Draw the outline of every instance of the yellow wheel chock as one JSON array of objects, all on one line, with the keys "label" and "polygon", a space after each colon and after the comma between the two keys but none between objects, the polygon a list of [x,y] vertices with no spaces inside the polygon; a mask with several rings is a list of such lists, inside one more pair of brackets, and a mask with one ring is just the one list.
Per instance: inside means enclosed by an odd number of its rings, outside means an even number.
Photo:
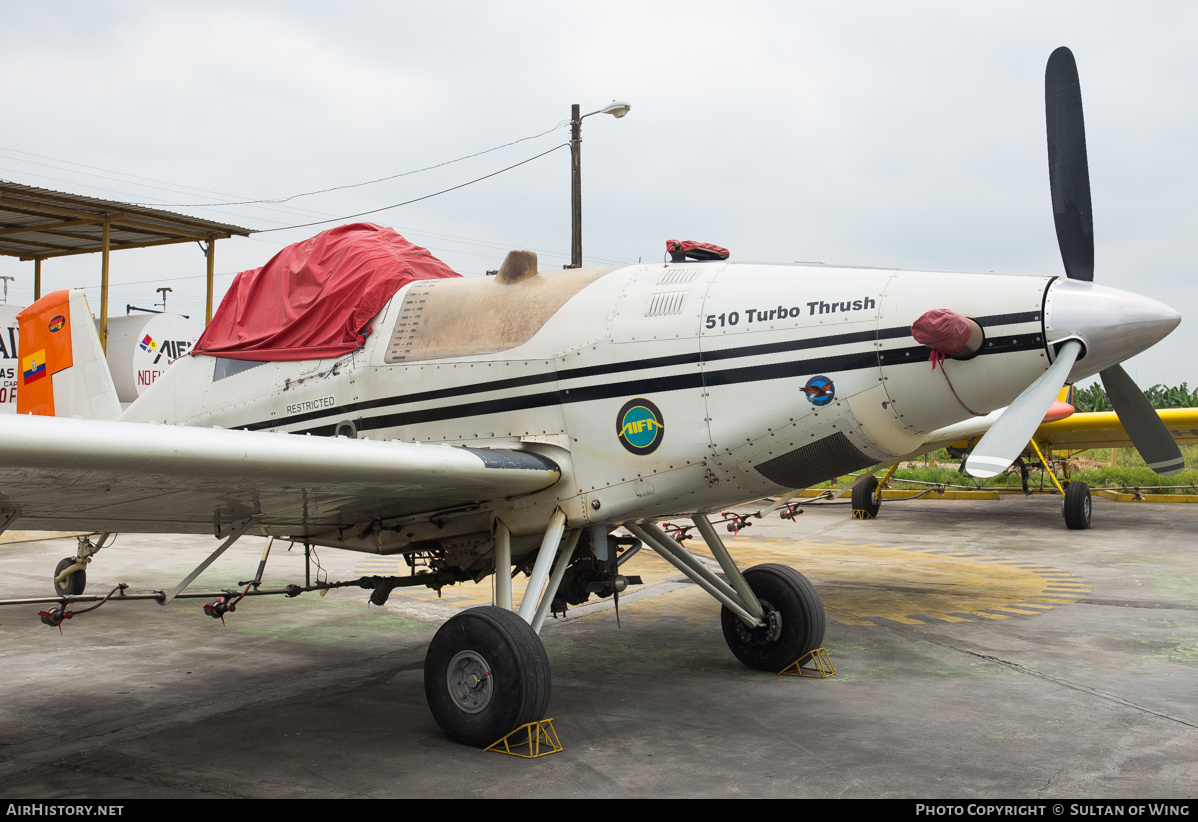
[{"label": "yellow wheel chock", "polygon": [[[493,751],[523,758],[535,758],[564,751],[553,726],[553,718],[543,720],[522,725],[488,747],[484,751]],[[524,732],[528,733],[526,740],[513,739]],[[524,754],[526,744],[528,752]]]},{"label": "yellow wheel chock", "polygon": [[[834,675],[835,671],[825,647],[820,647],[805,654],[778,673],[781,675],[816,678],[826,678]],[[809,658],[815,667],[804,667],[802,663]]]}]

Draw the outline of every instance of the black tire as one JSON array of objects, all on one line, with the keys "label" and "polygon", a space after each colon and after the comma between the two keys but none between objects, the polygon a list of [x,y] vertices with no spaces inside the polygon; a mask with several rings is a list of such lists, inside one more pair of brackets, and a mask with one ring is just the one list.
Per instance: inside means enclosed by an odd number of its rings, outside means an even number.
[{"label": "black tire", "polygon": [[62,596],[77,596],[83,594],[86,586],[86,573],[83,568],[68,576],[64,582],[60,584],[57,580],[58,575],[65,569],[77,563],[75,558],[64,558],[56,566],[53,579],[54,588],[57,595]]},{"label": "black tire", "polygon": [[470,609],[452,618],[440,628],[429,645],[424,668],[425,691],[429,707],[438,725],[455,741],[477,747],[486,747],[520,726],[544,718],[550,695],[550,666],[544,646],[530,625],[514,612],[492,606],[483,606]]},{"label": "black tire", "polygon": [[879,484],[876,476],[871,476],[866,480],[853,486],[852,493],[852,515],[854,519],[875,519],[880,509],[881,495],[878,489]]},{"label": "black tire", "polygon": [[1083,530],[1091,528],[1091,495],[1088,485],[1081,481],[1072,481],[1066,489],[1062,509],[1067,527],[1072,530]]},{"label": "black tire", "polygon": [[812,584],[799,572],[787,566],[776,564],[764,564],[745,570],[744,577],[766,611],[767,626],[751,629],[726,607],[722,609],[721,619],[724,636],[731,651],[745,666],[758,670],[778,672],[823,643],[826,621],[822,603]]}]

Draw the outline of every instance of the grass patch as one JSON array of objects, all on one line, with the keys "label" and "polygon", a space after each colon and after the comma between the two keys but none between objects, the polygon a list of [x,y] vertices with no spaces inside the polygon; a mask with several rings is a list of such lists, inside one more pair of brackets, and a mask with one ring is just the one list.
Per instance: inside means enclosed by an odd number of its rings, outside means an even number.
[{"label": "grass patch", "polygon": [[[1189,468],[1174,476],[1161,476],[1151,470],[1133,448],[1094,449],[1070,455],[1071,477],[1086,483],[1092,488],[1138,488],[1148,493],[1198,494],[1198,469]],[[928,483],[972,488],[1021,487],[1019,467],[1014,466],[1005,473],[986,480],[980,480],[958,470],[960,462],[942,449],[932,454],[903,464],[891,479],[891,488],[911,488]],[[1024,460],[1029,466],[1029,485],[1036,488],[1052,486],[1034,457]],[[1198,445],[1182,445],[1181,451],[1187,465],[1198,465]],[[815,487],[822,488],[843,488],[855,480],[852,474]],[[1112,450],[1119,451],[1112,466]],[[1064,480],[1063,471],[1057,470],[1058,479]]]}]

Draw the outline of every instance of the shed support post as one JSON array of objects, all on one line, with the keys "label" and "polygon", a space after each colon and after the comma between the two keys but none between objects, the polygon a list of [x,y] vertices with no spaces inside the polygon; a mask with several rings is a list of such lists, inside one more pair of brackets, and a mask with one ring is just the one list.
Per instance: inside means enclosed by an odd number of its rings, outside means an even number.
[{"label": "shed support post", "polygon": [[214,260],[215,238],[209,238],[205,249],[207,265],[207,292],[206,303],[205,326],[211,322],[213,311],[214,287]]},{"label": "shed support post", "polygon": [[99,333],[102,349],[106,355],[109,282],[110,235],[111,225],[109,219],[105,219],[103,223],[102,250],[102,281],[101,286],[100,323]]}]

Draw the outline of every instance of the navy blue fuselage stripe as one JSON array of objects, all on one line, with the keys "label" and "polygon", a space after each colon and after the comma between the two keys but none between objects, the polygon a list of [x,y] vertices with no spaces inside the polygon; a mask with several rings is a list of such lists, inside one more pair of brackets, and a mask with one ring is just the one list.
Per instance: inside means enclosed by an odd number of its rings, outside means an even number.
[{"label": "navy blue fuselage stripe", "polygon": [[[240,427],[252,430],[262,430],[332,417],[348,417],[378,408],[412,404],[549,383],[556,383],[617,373],[751,357],[880,340],[910,337],[910,328],[903,327],[863,331],[740,347],[735,347],[552,371],[523,376],[356,402],[279,419],[265,420]],[[1039,311],[977,317],[980,325],[1008,325],[1023,322],[1039,321]],[[495,410],[520,410],[540,406],[523,404],[524,397],[511,397],[452,406],[458,409],[515,402],[516,406],[499,408]],[[1018,348],[998,347],[997,340],[988,340],[984,353],[1024,349],[1021,343]],[[657,384],[658,378],[645,378],[613,384],[618,386]],[[425,419],[413,419],[407,424],[451,417],[476,415],[459,413]],[[838,361],[840,357],[857,355],[834,355],[807,362],[816,363]],[[388,418],[411,414],[420,415],[425,412],[399,412],[383,415]],[[525,397],[545,397],[558,395],[556,390]],[[901,352],[922,350],[925,360],[931,353],[926,347]],[[584,388],[570,388],[570,392],[588,390]],[[867,354],[876,361],[876,353],[871,351]],[[830,366],[811,370],[833,370]],[[566,397],[563,402],[577,401]],[[430,413],[442,409],[428,409]],[[303,429],[315,433],[317,429]],[[729,380],[735,382],[753,380]]]},{"label": "navy blue fuselage stripe", "polygon": [[[408,411],[399,411],[365,418],[359,423],[362,430],[373,430],[454,419],[459,419],[573,403],[700,388],[799,377],[821,372],[839,372],[878,367],[878,356],[873,350],[811,359],[660,377],[652,377],[459,404]],[[922,345],[907,348],[886,350],[884,366],[926,362],[932,351]],[[1023,343],[1016,338],[998,338],[982,354],[993,354],[1038,349],[1043,346],[1027,335],[1022,335]],[[332,426],[323,425],[294,432],[318,435],[333,434]]]}]

